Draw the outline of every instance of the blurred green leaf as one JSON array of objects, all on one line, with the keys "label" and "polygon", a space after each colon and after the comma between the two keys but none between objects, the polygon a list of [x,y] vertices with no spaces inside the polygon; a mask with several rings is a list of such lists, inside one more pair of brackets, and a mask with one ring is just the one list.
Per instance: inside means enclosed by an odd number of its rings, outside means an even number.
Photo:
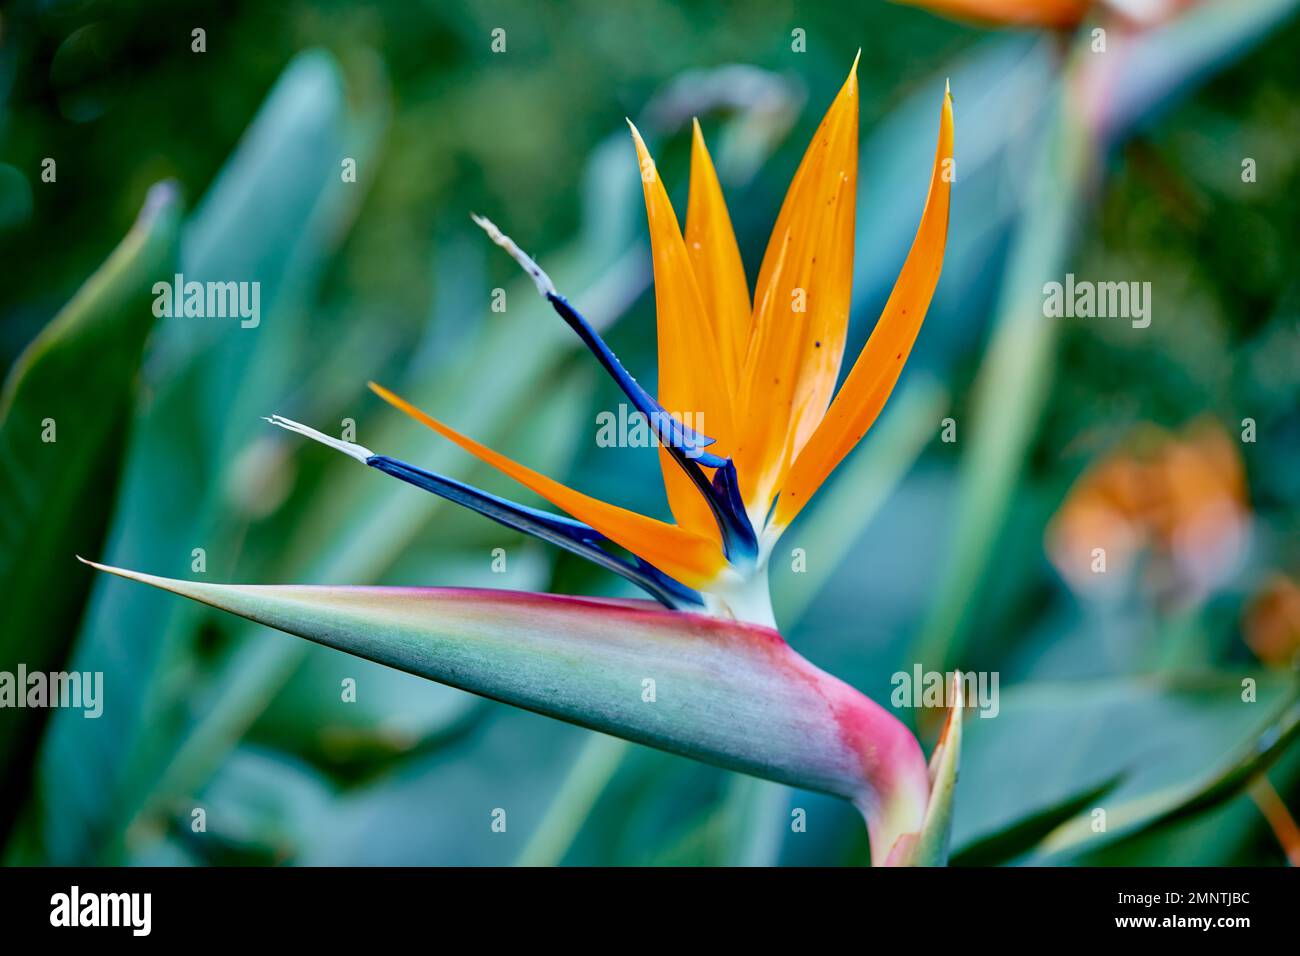
[{"label": "blurred green leaf", "polygon": [[[99,552],[115,496],[144,343],[155,322],[151,303],[153,283],[172,274],[182,209],[176,185],[164,182],[152,188],[135,225],[107,260],[19,357],[0,393],[0,564],[0,593],[5,594],[5,625],[0,634],[0,670],[13,673],[21,661],[30,672],[62,670],[92,582],[72,556]],[[0,846],[26,789],[38,732],[49,710],[6,710],[0,725],[0,750],[7,755],[0,770]],[[56,600],[48,594],[55,581],[60,592]]]},{"label": "blurred green leaf", "polygon": [[771,573],[774,603],[779,621],[794,635],[814,608],[818,596],[835,571],[852,558],[853,549],[938,433],[949,398],[947,391],[936,379],[918,374],[905,380],[885,408],[880,420],[862,442],[862,447],[842,463],[807,509],[808,515],[785,533],[782,542],[784,556],[789,557],[790,549],[801,548],[808,559],[801,572],[793,572],[788,561],[774,561]]},{"label": "blurred green leaf", "polygon": [[1023,209],[995,308],[996,324],[974,386],[975,420],[963,459],[951,553],[916,645],[916,658],[941,671],[961,663],[971,612],[995,550],[1050,388],[1060,321],[1043,316],[1042,284],[1062,277],[1076,239],[1084,198],[1093,190],[1100,160],[1119,138],[1192,79],[1201,78],[1247,48],[1296,5],[1294,0],[1272,0],[1252,7],[1203,3],[1160,29],[1120,36],[1115,51],[1099,58],[1090,51],[1091,35],[1078,38],[1054,89],[1046,125],[1032,148],[1033,165],[1020,201]]},{"label": "blurred green leaf", "polygon": [[293,756],[273,749],[245,746],[232,753],[219,772],[197,797],[175,803],[174,839],[208,865],[279,865],[292,862],[320,829],[329,825],[329,814],[337,793],[331,783]]},{"label": "blurred green leaf", "polygon": [[965,446],[951,548],[917,643],[916,658],[928,669],[945,671],[962,662],[962,643],[977,593],[994,550],[1049,385],[1057,330],[1055,321],[1043,316],[1041,289],[1044,281],[1060,272],[1073,240],[1077,214],[1094,158],[1070,97],[1062,94],[1047,133],[1038,144],[1033,173],[1023,197],[1025,213],[1010,256],[997,309],[997,322],[973,388],[974,419]]},{"label": "blurred green leaf", "polygon": [[576,759],[568,770],[545,815],[533,830],[532,834],[516,862],[521,866],[553,866],[561,862],[587,818],[624,758],[629,745],[626,741],[602,734],[593,734],[585,742]]},{"label": "blurred green leaf", "polygon": [[971,843],[950,860],[954,866],[994,866],[1008,863],[1023,855],[1062,824],[1094,807],[1123,780],[1122,774],[1101,783],[1095,787],[1013,823],[1005,829]]},{"label": "blurred green leaf", "polygon": [[[1224,674],[1178,678],[1138,678],[1020,685],[1003,691],[996,717],[971,719],[966,726],[962,771],[962,797],[956,804],[953,844],[957,855],[982,852],[976,848],[1017,826],[1032,836],[1028,821],[1045,819],[1065,806],[1078,811],[1041,846],[1046,852],[1069,834],[1080,835],[1089,850],[1168,811],[1170,793],[1184,800],[1205,788],[1206,768],[1221,766],[1277,722],[1277,710],[1295,695],[1294,681],[1284,676],[1257,674],[1257,702],[1244,702],[1241,677]],[[1093,830],[1096,809],[1106,810],[1105,830]],[[1083,795],[1096,795],[1096,803],[1080,805]]]},{"label": "blurred green leaf", "polygon": [[1162,25],[1120,36],[1103,92],[1094,99],[1093,125],[1104,141],[1111,141],[1142,122],[1188,88],[1242,55],[1295,12],[1299,5],[1296,0],[1253,0],[1249,3],[1207,0],[1189,5]]},{"label": "blurred green leaf", "polygon": [[480,704],[483,715],[467,733],[444,740],[439,745],[389,765],[380,776],[342,793],[332,806],[325,824],[309,835],[298,862],[308,865],[426,865],[430,860],[457,865],[510,865],[518,856],[544,811],[544,795],[552,792],[586,730],[486,700]]},{"label": "blurred green leaf", "polygon": [[[1107,811],[1107,833],[1113,837],[1130,837],[1164,829],[1197,817],[1224,804],[1239,794],[1300,738],[1300,689],[1292,685],[1289,699],[1280,711],[1208,773],[1203,772],[1189,783],[1171,785],[1155,793],[1125,800]],[[1062,824],[1044,840],[1039,849],[1045,854],[1059,857],[1096,849],[1092,831],[1077,819]]]},{"label": "blurred green leaf", "polygon": [[[341,156],[364,157],[383,123],[371,117],[354,123],[348,115],[341,72],[327,53],[304,52],[289,64],[237,151],[185,227],[179,264],[186,279],[260,282],[261,323],[245,329],[238,322],[180,317],[164,320],[146,368],[152,392],[134,428],[121,497],[106,550],[113,558],[189,574],[193,548],[203,548],[209,572],[232,567],[246,516],[231,506],[223,479],[226,464],[258,422],[256,415],[296,372],[295,356],[309,334],[302,303],[362,193],[340,179]],[[75,658],[77,669],[103,671],[118,700],[99,721],[83,721],[55,715],[42,757],[41,834],[48,861],[70,863],[118,857],[125,825],[157,776],[157,762],[169,749],[193,697],[185,682],[200,614],[135,590],[101,586],[95,590]]]},{"label": "blurred green leaf", "polygon": [[[1263,863],[1281,865],[1287,862],[1287,851],[1269,825],[1252,795],[1240,791],[1219,805],[1164,825],[1148,825],[1096,849],[1055,855],[1048,862],[1084,866],[1143,866],[1155,861],[1164,866],[1234,866]],[[1257,781],[1273,779],[1280,793],[1294,794],[1300,778],[1300,748],[1291,747],[1289,752],[1279,756],[1273,768],[1252,778],[1249,788]]]},{"label": "blurred green leaf", "polygon": [[[370,773],[397,756],[413,752],[465,727],[477,715],[479,702],[468,695],[371,662],[327,650],[310,653],[250,729],[248,739],[287,750],[351,778]],[[355,699],[343,697],[344,686],[355,686]]]}]

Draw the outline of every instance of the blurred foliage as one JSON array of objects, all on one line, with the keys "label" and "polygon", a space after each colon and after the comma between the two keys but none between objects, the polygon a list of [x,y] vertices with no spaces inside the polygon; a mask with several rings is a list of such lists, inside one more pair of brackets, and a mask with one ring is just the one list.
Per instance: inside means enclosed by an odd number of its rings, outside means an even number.
[{"label": "blurred foliage", "polygon": [[[261,281],[264,317],[258,330],[157,319],[140,375],[69,376],[58,402],[99,411],[133,401],[121,472],[86,492],[111,511],[102,554],[150,572],[189,576],[192,548],[205,548],[211,580],[470,585],[623,594],[621,581],[266,428],[256,416],[277,411],[323,427],[352,417],[361,442],[507,495],[518,490],[374,406],[364,381],[390,380],[473,436],[595,494],[662,515],[663,494],[650,456],[594,447],[594,413],[620,401],[514,269],[468,223],[469,210],[490,214],[544,264],[644,382],[654,381],[654,320],[636,169],[622,117],[639,122],[683,211],[691,114],[698,114],[715,153],[750,277],[801,151],[859,46],[863,141],[852,353],[866,337],[915,230],[943,78],[956,92],[958,178],[944,278],[908,373],[879,427],[786,539],[809,554],[804,576],[779,552],[771,568],[779,621],[797,650],[883,702],[895,670],[910,669],[952,540],[964,455],[981,409],[974,396],[1018,237],[1058,229],[1051,209],[1025,207],[1036,162],[1047,195],[1068,181],[1046,141],[1066,44],[1057,37],[979,31],[892,4],[499,2],[251,4],[20,0],[0,14],[0,365],[10,368],[126,234],[153,183],[174,178],[187,198],[179,265],[188,276]],[[1063,320],[1034,368],[1001,381],[1013,406],[1030,374],[1043,376],[1041,417],[1028,414],[1004,523],[993,522],[955,664],[1002,674],[1002,715],[989,721],[970,711],[954,808],[954,862],[1278,863],[1286,857],[1231,771],[1267,753],[1272,783],[1295,812],[1300,769],[1285,720],[1295,681],[1278,657],[1265,668],[1242,640],[1241,616],[1278,577],[1300,577],[1300,261],[1300,110],[1293,97],[1299,24],[1292,17],[1263,38],[1180,63],[1153,46],[1140,64],[1184,76],[1176,102],[1131,92],[1132,109],[1062,201],[1061,264],[1081,277],[1152,282],[1156,314],[1149,330],[1098,318]],[[68,554],[31,556],[41,599],[81,618],[75,641],[7,619],[1,670],[35,637],[54,649],[42,666],[105,670],[111,704],[99,722],[53,712],[6,861],[166,863],[850,863],[866,859],[865,834],[852,808],[550,722],[115,582],[97,581],[83,611]],[[1257,440],[1240,445],[1252,518],[1249,550],[1232,580],[1175,613],[1138,585],[1113,602],[1075,595],[1046,560],[1044,530],[1079,476],[1146,422],[1174,429],[1207,415],[1235,437],[1251,417]],[[1105,840],[1072,838],[1096,805],[1118,810]],[[508,833],[490,833],[489,811],[509,807]],[[355,706],[339,703],[344,676],[363,688]],[[939,729],[924,713],[912,715],[928,747]],[[357,159],[358,183],[339,182],[341,158]],[[1240,703],[1241,678],[1258,680],[1258,703]],[[807,810],[808,832],[790,834],[790,808]],[[50,496],[51,528],[76,512]],[[495,287],[507,289],[508,314],[487,310]],[[494,547],[510,554],[505,577],[489,570]],[[942,415],[957,421],[957,442],[938,440]],[[493,28],[506,28],[507,53],[490,51]],[[791,52],[793,29],[806,30],[808,53]],[[57,182],[41,182],[44,158],[57,159]],[[1256,159],[1257,181],[1242,182],[1242,158]],[[190,51],[194,28],[206,29],[206,53]],[[207,832],[192,831],[193,809],[206,809]]]},{"label": "blurred foliage", "polygon": [[[79,623],[81,607],[91,586],[92,571],[69,563],[70,555],[99,553],[111,515],[133,403],[132,393],[153,317],[149,290],[156,277],[174,266],[181,213],[175,184],[164,182],[153,189],[132,230],[104,264],[16,362],[0,396],[0,497],[5,503],[5,516],[0,528],[0,579],[7,603],[0,661],[23,661],[31,671],[53,670],[67,657]],[[8,831],[27,790],[39,732],[48,710],[17,713],[0,725],[0,745],[7,754],[0,786],[0,834]],[[60,600],[52,602],[47,592],[50,572],[56,568],[62,583]],[[93,408],[86,406],[86,395],[97,397]]]}]

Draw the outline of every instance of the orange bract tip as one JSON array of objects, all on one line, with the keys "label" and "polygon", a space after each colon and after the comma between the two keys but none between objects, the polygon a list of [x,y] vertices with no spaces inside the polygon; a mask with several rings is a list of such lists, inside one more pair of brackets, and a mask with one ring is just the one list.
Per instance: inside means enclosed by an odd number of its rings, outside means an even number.
[{"label": "orange bract tip", "polygon": [[639,156],[648,156],[648,150],[640,133],[638,128],[631,119],[625,117],[625,120],[633,137],[636,148]]},{"label": "orange bract tip", "polygon": [[429,415],[382,386],[369,381],[368,388],[391,405],[452,441],[476,457],[501,471],[572,516],[586,523],[609,539],[686,585],[697,588],[705,586],[714,581],[726,562],[718,543],[691,532],[586,495],[539,473],[465,436]]},{"label": "orange bract tip", "polygon": [[951,96],[946,93],[942,101],[939,133],[928,193],[916,236],[888,301],[868,341],[831,406],[791,468],[777,504],[773,525],[781,529],[789,524],[840,461],[871,427],[896,383],[917,336],[939,278],[946,244],[953,165],[953,124]]},{"label": "orange bract tip", "polygon": [[749,342],[752,320],[748,285],[733,228],[717,174],[697,119],[693,127],[688,208],[686,219],[685,240],[692,267],[705,309],[705,318],[712,326],[723,365],[722,371],[727,383],[739,382]]},{"label": "orange bract tip", "polygon": [[[723,356],[717,327],[696,280],[695,267],[672,206],[648,150],[635,125],[629,123],[638,157],[651,242],[657,323],[659,371],[659,401],[663,408],[698,432],[712,436],[719,444],[711,450],[723,456],[732,432],[734,376]],[[710,506],[682,469],[666,452],[660,455],[663,476],[671,510],[679,526],[721,547],[721,535]]]},{"label": "orange bract tip", "polygon": [[743,495],[751,520],[760,527],[789,467],[828,408],[840,368],[848,322],[853,267],[858,151],[858,108],[855,65],[819,125],[788,190],[770,238],[755,287],[751,336],[741,390],[743,408],[764,409],[766,413],[748,415],[735,457]]}]

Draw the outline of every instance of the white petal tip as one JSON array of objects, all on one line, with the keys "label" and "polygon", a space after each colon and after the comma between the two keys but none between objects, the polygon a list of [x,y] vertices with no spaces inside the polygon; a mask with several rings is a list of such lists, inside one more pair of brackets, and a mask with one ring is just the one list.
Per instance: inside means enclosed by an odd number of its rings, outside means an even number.
[{"label": "white petal tip", "polygon": [[277,426],[304,436],[341,452],[364,464],[370,458],[375,454],[365,447],[355,443],[334,438],[300,423],[277,415],[273,415],[264,419]]},{"label": "white petal tip", "polygon": [[506,251],[532,279],[542,297],[558,296],[558,292],[549,276],[534,260],[521,250],[515,242],[486,217],[471,212],[471,218],[489,237],[497,245]]}]

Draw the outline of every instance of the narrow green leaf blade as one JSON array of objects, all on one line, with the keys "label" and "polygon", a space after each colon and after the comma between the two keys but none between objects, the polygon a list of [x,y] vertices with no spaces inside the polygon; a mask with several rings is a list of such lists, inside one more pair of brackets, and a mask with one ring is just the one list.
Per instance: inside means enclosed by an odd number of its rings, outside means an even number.
[{"label": "narrow green leaf blade", "polygon": [[930,761],[931,791],[930,800],[911,864],[921,866],[946,866],[948,862],[954,803],[962,742],[964,703],[962,675],[957,672],[952,675],[949,698],[952,702],[944,727]]},{"label": "narrow green leaf blade", "polygon": [[[1171,826],[1218,807],[1240,793],[1263,773],[1300,738],[1300,689],[1293,687],[1288,700],[1252,737],[1244,741],[1221,763],[1208,769],[1203,778],[1165,788],[1159,791],[1120,802],[1108,809],[1107,832],[1112,839],[1125,839]],[[1045,837],[1038,849],[1042,854],[1035,862],[1079,861],[1078,856],[1092,846],[1105,843],[1089,825],[1088,818],[1076,818],[1063,823]]]},{"label": "narrow green leaf blade", "polygon": [[[1082,854],[1142,830],[1176,808],[1186,807],[1200,795],[1229,793],[1292,741],[1296,730],[1290,709],[1296,694],[1294,677],[1246,671],[1175,676],[1165,675],[1019,685],[1002,691],[996,718],[973,720],[966,729],[964,799],[955,823],[954,843],[959,859],[987,862],[985,851],[995,840],[1001,861],[1032,852],[1036,861],[1047,855]],[[1243,679],[1255,679],[1256,700],[1243,696]],[[1097,810],[1105,810],[1105,829],[1099,827]]]}]

